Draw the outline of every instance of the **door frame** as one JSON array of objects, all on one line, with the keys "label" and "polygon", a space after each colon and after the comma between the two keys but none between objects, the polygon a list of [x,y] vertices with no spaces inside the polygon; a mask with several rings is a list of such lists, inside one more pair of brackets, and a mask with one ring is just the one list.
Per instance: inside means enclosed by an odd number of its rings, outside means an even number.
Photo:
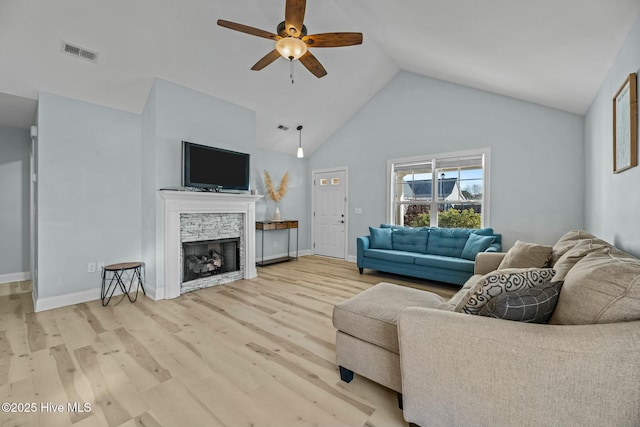
[{"label": "door frame", "polygon": [[345,198],[344,205],[345,203],[344,244],[345,251],[344,254],[344,260],[348,260],[349,248],[348,242],[349,228],[349,171],[348,166],[342,166],[340,167],[313,169],[311,172],[311,184],[312,188],[311,195],[311,210],[310,214],[311,234],[311,253],[315,256],[315,230],[316,226],[315,221],[315,203],[316,191],[315,180],[317,174],[335,172],[345,172]]}]

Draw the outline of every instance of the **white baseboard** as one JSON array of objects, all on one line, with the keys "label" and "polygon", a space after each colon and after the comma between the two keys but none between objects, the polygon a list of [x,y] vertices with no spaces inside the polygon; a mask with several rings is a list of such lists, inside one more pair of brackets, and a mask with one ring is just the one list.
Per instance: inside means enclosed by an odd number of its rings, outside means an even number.
[{"label": "white baseboard", "polygon": [[[39,312],[67,306],[98,300],[100,300],[101,289],[91,289],[88,290],[51,297],[45,297],[41,298],[37,297],[35,291],[33,294],[35,312]],[[116,289],[113,295],[114,298],[123,294],[120,289]],[[147,296],[151,297],[149,290],[145,288]],[[139,292],[139,297],[145,297],[142,294],[142,289]]]},{"label": "white baseboard", "polygon": [[39,312],[75,304],[87,302],[100,299],[100,288],[50,297],[37,297],[34,302],[34,311]]},{"label": "white baseboard", "polygon": [[16,273],[0,274],[0,284],[13,282],[17,282],[21,281],[30,280],[30,272],[18,272]]}]

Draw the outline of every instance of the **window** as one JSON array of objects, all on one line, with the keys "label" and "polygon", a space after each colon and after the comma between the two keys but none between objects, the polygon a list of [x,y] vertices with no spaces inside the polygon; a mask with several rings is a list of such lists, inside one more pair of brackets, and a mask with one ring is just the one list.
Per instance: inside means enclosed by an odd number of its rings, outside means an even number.
[{"label": "window", "polygon": [[426,226],[434,226],[454,228],[480,228],[488,225],[488,177],[489,149],[474,151],[443,154],[406,159],[389,160],[388,164],[390,183],[389,223],[415,227]]}]

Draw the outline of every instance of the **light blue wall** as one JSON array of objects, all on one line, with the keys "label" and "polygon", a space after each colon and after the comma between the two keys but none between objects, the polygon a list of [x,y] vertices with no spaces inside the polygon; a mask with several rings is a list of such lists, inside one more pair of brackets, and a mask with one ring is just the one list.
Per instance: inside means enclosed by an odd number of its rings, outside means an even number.
[{"label": "light blue wall", "polygon": [[0,127],[0,237],[0,275],[29,272],[29,202],[30,186],[29,182],[30,166],[30,137],[29,130]]},{"label": "light blue wall", "polygon": [[612,102],[613,97],[630,73],[638,72],[640,67],[640,20],[638,20],[630,32],[613,65],[603,83],[586,116],[585,123],[586,177],[586,228],[596,235],[635,255],[640,257],[640,223],[637,216],[640,211],[640,192],[638,188],[640,181],[640,167],[636,167],[617,174],[613,174],[613,147]]},{"label": "light blue wall", "polygon": [[40,93],[38,108],[39,123],[38,156],[39,185],[38,202],[38,299],[100,289],[100,273],[87,273],[87,263],[97,262],[109,263],[140,260],[141,256],[140,238],[141,232],[141,136],[139,115],[125,112],[46,93]]},{"label": "light blue wall", "polygon": [[[388,159],[487,148],[491,150],[490,226],[503,235],[506,249],[517,240],[552,243],[566,231],[584,226],[584,158],[583,141],[584,119],[579,116],[530,103],[402,71],[309,159],[309,170],[340,166],[349,166],[349,255],[355,255],[355,237],[369,233],[367,227],[386,221],[386,179]],[[363,215],[354,215],[354,208],[363,208]]]},{"label": "light blue wall", "polygon": [[[158,244],[162,241],[161,228],[157,226],[159,217],[152,217],[152,212],[160,213],[161,205],[155,190],[163,188],[173,188],[181,186],[181,140],[248,153],[251,155],[251,186],[264,195],[263,170],[267,170],[278,184],[285,171],[289,171],[290,177],[288,194],[279,205],[284,217],[301,220],[300,249],[309,249],[307,217],[308,218],[306,161],[292,156],[256,148],[255,112],[232,103],[184,87],[162,79],[156,79],[142,115],[142,146],[143,230],[142,247],[149,272],[147,276],[149,286],[158,287],[163,283],[161,268],[154,268],[161,252]],[[258,220],[270,218],[274,208],[273,202],[262,199],[256,206],[256,216]],[[275,241],[265,250],[265,257],[274,256],[283,248],[282,238],[278,236],[278,247],[274,247]],[[147,216],[151,220],[146,223]]]}]

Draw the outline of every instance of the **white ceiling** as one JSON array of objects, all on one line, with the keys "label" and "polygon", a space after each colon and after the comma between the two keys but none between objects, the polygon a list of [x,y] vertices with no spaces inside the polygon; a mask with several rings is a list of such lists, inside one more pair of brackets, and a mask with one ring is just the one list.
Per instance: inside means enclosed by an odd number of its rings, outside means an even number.
[{"label": "white ceiling", "polygon": [[[274,32],[277,24],[284,19],[284,0],[187,0],[179,2],[151,0],[0,0],[0,93],[9,94],[0,97],[0,126],[29,127],[38,91],[44,91],[137,113],[141,112],[155,76],[256,110],[257,146],[293,154],[298,142],[297,125],[304,124],[303,145],[310,154],[340,127],[401,69],[584,115],[633,24],[640,15],[640,0],[446,0],[308,0],[305,22],[310,34],[337,31],[363,31],[365,40],[361,46],[312,50],[328,71],[328,76],[318,80],[298,63],[294,63],[295,85],[289,81],[289,63],[282,58],[258,73],[249,68],[274,47],[272,41],[217,27],[216,19],[226,19]],[[60,52],[63,40],[99,52],[97,65]],[[286,133],[275,129],[279,123],[292,127]]]}]

